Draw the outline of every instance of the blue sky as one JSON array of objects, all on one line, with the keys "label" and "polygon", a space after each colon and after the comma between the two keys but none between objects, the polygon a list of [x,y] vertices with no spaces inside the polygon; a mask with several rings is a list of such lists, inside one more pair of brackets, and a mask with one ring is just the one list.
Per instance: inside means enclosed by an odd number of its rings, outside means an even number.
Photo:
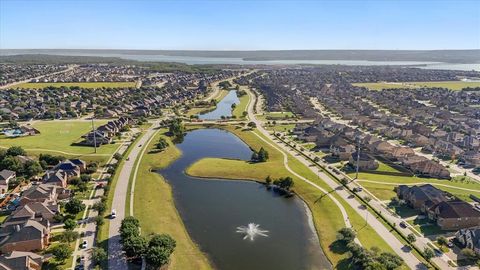
[{"label": "blue sky", "polygon": [[480,1],[396,1],[392,0],[376,1],[181,1],[126,0],[112,1],[99,0],[81,1],[77,0],[29,1],[0,0],[0,48],[58,48],[175,49],[226,50],[287,49],[480,49]]}]

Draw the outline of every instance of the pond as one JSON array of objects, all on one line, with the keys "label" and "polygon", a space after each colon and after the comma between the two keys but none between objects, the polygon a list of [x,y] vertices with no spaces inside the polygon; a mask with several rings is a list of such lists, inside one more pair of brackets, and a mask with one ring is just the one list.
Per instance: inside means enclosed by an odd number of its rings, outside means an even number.
[{"label": "pond", "polygon": [[[168,167],[159,171],[172,186],[175,203],[189,234],[217,269],[233,270],[256,269],[268,270],[314,269],[332,269],[321,249],[309,215],[308,209],[302,200],[296,197],[286,198],[266,189],[263,185],[252,181],[242,181],[198,178],[187,176],[184,172],[189,165],[204,157],[213,157],[248,160],[252,153],[248,146],[232,133],[217,129],[202,129],[188,132],[182,143],[177,145],[182,152],[182,156]],[[250,223],[259,224],[260,228],[267,231],[265,236],[256,236],[254,240],[244,239],[245,235],[236,232],[238,226],[246,226]]]},{"label": "pond", "polygon": [[216,106],[216,109],[210,112],[205,113],[199,115],[199,119],[206,120],[216,120],[221,119],[222,116],[229,117],[233,116],[232,115],[232,104],[237,104],[237,106],[240,102],[235,90],[231,90]]}]

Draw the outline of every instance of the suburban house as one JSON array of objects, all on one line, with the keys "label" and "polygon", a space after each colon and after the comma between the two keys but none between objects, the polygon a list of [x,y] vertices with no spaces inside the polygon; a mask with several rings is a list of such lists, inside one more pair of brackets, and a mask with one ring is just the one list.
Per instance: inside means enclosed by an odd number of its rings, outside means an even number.
[{"label": "suburban house", "polygon": [[418,209],[425,213],[424,205],[430,203],[437,204],[444,201],[451,199],[450,194],[447,193],[429,184],[425,184],[425,185],[409,187],[405,185],[401,185],[397,187],[397,196],[404,201],[409,205],[415,209]]},{"label": "suburban house", "polygon": [[330,148],[331,155],[338,158],[341,160],[349,160],[353,152],[355,152],[355,146],[354,146],[350,144],[345,144],[347,145],[339,145],[341,146],[332,145]]},{"label": "suburban house", "polygon": [[65,199],[71,196],[70,190],[60,187],[56,185],[48,184],[42,184],[38,185],[33,185],[27,190],[23,192],[20,202],[21,205],[25,205],[31,202],[40,202],[50,204],[54,203],[58,200]]},{"label": "suburban house", "polygon": [[0,171],[0,190],[1,194],[5,193],[8,189],[9,182],[15,180],[16,178],[16,173],[13,171],[7,170],[4,170]]},{"label": "suburban house", "polygon": [[2,255],[0,257],[0,270],[39,270],[42,268],[43,260],[44,260],[43,256],[32,252],[12,251],[11,253]]},{"label": "suburban house", "polygon": [[360,158],[358,159],[358,155],[357,152],[353,152],[350,156],[349,160],[349,164],[356,169],[357,165],[357,160],[358,160],[358,164],[359,170],[374,170],[378,168],[379,166],[378,162],[372,157],[369,155],[365,153],[361,152],[360,154]]},{"label": "suburban house", "polygon": [[480,255],[480,227],[475,227],[477,228],[463,229],[459,230],[455,235],[456,239],[463,245],[463,247],[471,249],[479,255]]},{"label": "suburban house", "polygon": [[120,117],[119,119],[110,121],[107,123],[99,127],[83,136],[85,140],[83,144],[94,146],[95,144],[98,146],[105,144],[108,144],[112,142],[114,136],[118,134],[121,130],[132,123],[132,119],[125,117]]},{"label": "suburban house", "polygon": [[438,226],[443,230],[456,230],[460,229],[473,227],[480,226],[480,211],[476,210],[472,205],[466,202],[459,200],[454,201],[444,201],[437,204],[426,210],[430,220],[436,221]]},{"label": "suburban house", "polygon": [[43,177],[42,182],[46,184],[50,184],[59,186],[60,187],[65,188],[67,187],[68,173],[62,170],[58,170],[56,171],[47,171]]},{"label": "suburban house", "polygon": [[3,224],[0,230],[0,250],[2,253],[6,253],[14,251],[37,251],[42,250],[47,247],[49,242],[50,232],[49,224],[46,226],[37,221],[33,220],[28,220],[22,224],[18,224],[4,227]]},{"label": "suburban house", "polygon": [[449,193],[436,188],[429,184],[425,184],[425,185],[409,187],[405,185],[401,185],[397,187],[397,194],[398,198],[405,201],[410,206],[415,209],[417,209],[426,214],[429,219],[436,222],[439,227],[443,230],[455,230],[477,226],[480,226],[480,212],[470,204],[459,199]]}]

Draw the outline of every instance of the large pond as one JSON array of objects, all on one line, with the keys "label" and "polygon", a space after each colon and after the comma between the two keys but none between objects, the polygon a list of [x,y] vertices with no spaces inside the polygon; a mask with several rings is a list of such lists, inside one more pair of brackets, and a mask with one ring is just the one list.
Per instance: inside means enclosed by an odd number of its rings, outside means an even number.
[{"label": "large pond", "polygon": [[[272,191],[267,191],[264,186],[256,182],[198,178],[187,176],[184,171],[190,165],[203,157],[213,157],[248,160],[252,152],[246,144],[230,132],[217,129],[202,129],[188,132],[182,143],[176,145],[182,150],[182,156],[167,168],[159,171],[172,186],[175,204],[190,235],[193,239],[208,256],[216,268],[230,270],[260,269],[264,270],[319,269],[332,269],[321,249],[305,204],[298,197],[286,198],[279,196]],[[264,230],[268,230],[267,236],[257,236],[254,240],[244,239],[244,235],[236,232],[238,226],[245,226],[249,223],[256,223]]]},{"label": "large pond", "polygon": [[217,105],[215,110],[202,114],[199,115],[199,119],[206,120],[216,120],[221,119],[222,116],[229,117],[233,116],[232,115],[232,104],[237,104],[237,106],[240,102],[235,90],[231,90]]}]

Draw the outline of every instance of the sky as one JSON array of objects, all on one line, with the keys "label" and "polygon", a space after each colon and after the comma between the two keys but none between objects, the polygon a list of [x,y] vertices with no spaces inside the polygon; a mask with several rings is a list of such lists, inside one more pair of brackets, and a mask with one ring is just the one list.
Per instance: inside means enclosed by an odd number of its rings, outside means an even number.
[{"label": "sky", "polygon": [[461,0],[457,1],[442,0],[406,1],[387,0],[367,1],[239,1],[189,1],[119,0],[115,1],[99,0],[58,0],[50,1],[34,0],[28,1],[0,0],[0,49],[63,48],[68,49],[141,49],[192,50],[270,50],[293,49],[428,49],[480,49],[480,1]]}]

